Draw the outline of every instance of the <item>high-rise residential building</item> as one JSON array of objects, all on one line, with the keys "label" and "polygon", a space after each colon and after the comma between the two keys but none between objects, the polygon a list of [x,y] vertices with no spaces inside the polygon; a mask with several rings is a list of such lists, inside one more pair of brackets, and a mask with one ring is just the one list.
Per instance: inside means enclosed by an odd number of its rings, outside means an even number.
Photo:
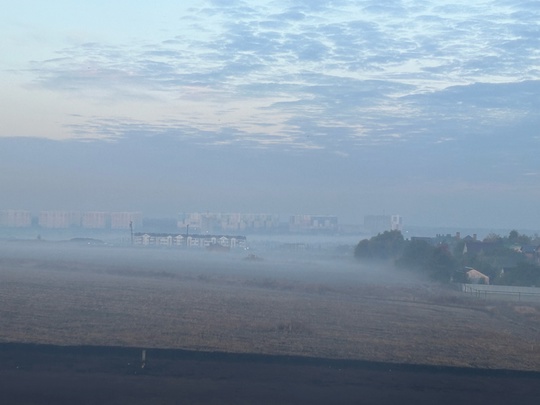
[{"label": "high-rise residential building", "polygon": [[399,215],[368,215],[364,217],[364,228],[372,233],[380,233],[385,231],[394,230],[402,231],[402,217]]},{"label": "high-rise residential building", "polygon": [[134,229],[138,229],[142,227],[143,217],[141,212],[112,212],[110,215],[110,225],[111,229],[130,229],[131,225]]},{"label": "high-rise residential building", "polygon": [[295,215],[290,217],[289,226],[290,231],[296,232],[313,231],[338,231],[338,220],[337,216],[325,215]]},{"label": "high-rise residential building", "polygon": [[81,225],[81,213],[77,211],[40,211],[38,219],[38,225],[43,228],[62,229],[73,227],[77,227]]},{"label": "high-rise residential building", "polygon": [[30,227],[32,223],[31,213],[29,211],[21,210],[2,210],[0,213],[0,227],[8,227],[19,228]]},{"label": "high-rise residential building", "polygon": [[195,212],[191,213],[186,213],[180,214],[179,221],[178,219],[177,225],[179,229],[189,229],[189,232],[196,232],[194,233],[202,232],[203,224],[204,220],[203,217],[206,217],[210,214],[203,214]]},{"label": "high-rise residential building", "polygon": [[391,218],[391,230],[395,230],[402,231],[403,229],[402,217],[399,215],[392,215]]},{"label": "high-rise residential building", "polygon": [[84,212],[82,215],[82,219],[81,223],[83,228],[88,229],[105,229],[110,227],[110,213],[106,212]]},{"label": "high-rise residential building", "polygon": [[178,229],[186,229],[189,227],[190,232],[209,233],[224,232],[267,231],[277,229],[279,225],[279,216],[270,214],[233,213],[222,213],[210,212],[202,213],[194,212],[180,214],[178,224]]}]

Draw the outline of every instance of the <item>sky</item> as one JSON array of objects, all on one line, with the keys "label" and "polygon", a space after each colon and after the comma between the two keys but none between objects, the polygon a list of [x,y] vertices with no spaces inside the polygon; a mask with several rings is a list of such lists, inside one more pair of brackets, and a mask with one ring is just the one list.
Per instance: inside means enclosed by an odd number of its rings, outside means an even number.
[{"label": "sky", "polygon": [[366,214],[401,214],[405,225],[526,229],[540,230],[540,3],[533,1],[502,0],[454,1],[438,0],[392,1],[306,0],[100,1],[85,2],[20,0],[16,2],[0,0],[0,209],[51,210],[55,209],[143,211],[146,216],[170,216],[195,211],[338,215],[340,223],[362,223]]}]

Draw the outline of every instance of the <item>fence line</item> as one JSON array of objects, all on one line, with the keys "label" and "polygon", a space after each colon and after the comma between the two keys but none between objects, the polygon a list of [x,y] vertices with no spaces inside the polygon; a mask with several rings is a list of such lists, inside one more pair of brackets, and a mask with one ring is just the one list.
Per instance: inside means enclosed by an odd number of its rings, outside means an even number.
[{"label": "fence line", "polygon": [[490,299],[494,299],[523,302],[540,302],[540,288],[532,287],[525,287],[503,286],[493,285],[471,284],[461,284],[461,291],[477,298],[486,300]]}]

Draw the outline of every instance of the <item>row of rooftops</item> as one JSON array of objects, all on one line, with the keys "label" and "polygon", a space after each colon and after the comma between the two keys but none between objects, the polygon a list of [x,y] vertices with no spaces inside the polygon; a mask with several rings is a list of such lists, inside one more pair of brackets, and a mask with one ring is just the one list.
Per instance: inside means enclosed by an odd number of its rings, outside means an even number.
[{"label": "row of rooftops", "polygon": [[215,238],[219,239],[224,238],[232,239],[233,238],[239,240],[246,240],[246,236],[234,235],[224,235],[220,234],[216,235],[206,234],[191,234],[183,233],[185,234],[167,233],[152,233],[138,232],[133,234],[136,237],[141,237],[145,236],[152,237],[161,237],[184,238],[188,238],[209,239]]},{"label": "row of rooftops", "polygon": [[217,235],[203,234],[205,235],[195,234],[179,234],[157,233],[134,233],[133,244],[141,246],[151,246],[188,247],[215,248],[217,247],[225,249],[236,248],[247,248],[247,241],[245,236]]}]

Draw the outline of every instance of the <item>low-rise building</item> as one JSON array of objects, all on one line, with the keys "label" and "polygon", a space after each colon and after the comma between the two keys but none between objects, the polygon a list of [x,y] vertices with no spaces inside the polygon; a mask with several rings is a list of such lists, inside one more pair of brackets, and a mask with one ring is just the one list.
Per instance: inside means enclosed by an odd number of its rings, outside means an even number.
[{"label": "low-rise building", "polygon": [[484,274],[473,268],[467,267],[466,270],[466,274],[468,283],[473,284],[482,284],[489,285],[490,281],[489,277]]},{"label": "low-rise building", "polygon": [[134,244],[140,246],[156,246],[177,247],[200,248],[208,248],[216,245],[232,249],[237,248],[247,248],[247,240],[245,236],[217,235],[208,235],[194,234],[190,235],[186,234],[165,234],[143,233],[135,233],[133,241]]}]

